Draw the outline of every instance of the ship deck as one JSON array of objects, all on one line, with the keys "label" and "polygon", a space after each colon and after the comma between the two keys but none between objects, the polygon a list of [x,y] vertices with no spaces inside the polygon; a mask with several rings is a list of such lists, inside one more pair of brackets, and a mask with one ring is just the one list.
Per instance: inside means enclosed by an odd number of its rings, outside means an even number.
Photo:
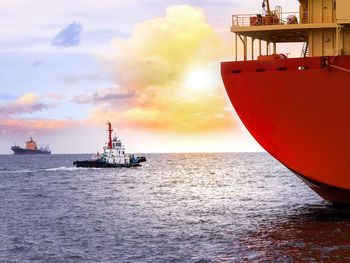
[{"label": "ship deck", "polygon": [[237,26],[233,25],[231,28],[231,32],[235,33],[239,33],[240,35],[271,42],[281,43],[296,42],[306,42],[308,38],[308,29],[319,29],[336,28],[338,24],[334,23],[310,23],[308,24],[292,24],[274,25],[252,26]]}]

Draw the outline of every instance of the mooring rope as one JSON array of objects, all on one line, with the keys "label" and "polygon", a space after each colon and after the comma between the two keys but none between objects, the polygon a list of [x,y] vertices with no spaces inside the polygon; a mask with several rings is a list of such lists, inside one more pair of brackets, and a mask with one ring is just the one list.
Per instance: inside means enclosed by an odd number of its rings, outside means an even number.
[{"label": "mooring rope", "polygon": [[337,69],[345,71],[349,73],[350,73],[350,70],[348,69],[337,66],[330,64],[329,66]]}]

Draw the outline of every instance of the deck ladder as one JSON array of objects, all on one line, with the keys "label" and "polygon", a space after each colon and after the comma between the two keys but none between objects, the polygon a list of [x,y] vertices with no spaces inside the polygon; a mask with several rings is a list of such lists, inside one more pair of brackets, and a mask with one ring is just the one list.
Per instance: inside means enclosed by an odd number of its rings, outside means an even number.
[{"label": "deck ladder", "polygon": [[308,57],[309,55],[309,44],[308,42],[304,42],[301,54],[301,57]]}]

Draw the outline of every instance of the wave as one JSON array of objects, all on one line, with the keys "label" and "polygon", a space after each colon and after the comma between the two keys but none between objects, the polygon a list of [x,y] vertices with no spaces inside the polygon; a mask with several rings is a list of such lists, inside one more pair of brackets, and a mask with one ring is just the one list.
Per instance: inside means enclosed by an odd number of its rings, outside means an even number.
[{"label": "wave", "polygon": [[50,168],[44,169],[42,170],[49,171],[73,171],[87,169],[85,168],[71,167],[67,167],[61,166],[63,167]]},{"label": "wave", "polygon": [[18,174],[23,173],[27,173],[36,172],[36,170],[22,169],[17,170],[13,170],[7,169],[8,170],[3,170],[2,169],[3,173]]},{"label": "wave", "polygon": [[62,171],[74,171],[86,169],[86,168],[68,167],[60,167],[50,168],[32,169],[23,169],[13,170],[4,168],[3,170],[0,166],[0,173],[2,174],[6,173],[11,174],[32,173],[40,172],[45,171],[49,172]]}]

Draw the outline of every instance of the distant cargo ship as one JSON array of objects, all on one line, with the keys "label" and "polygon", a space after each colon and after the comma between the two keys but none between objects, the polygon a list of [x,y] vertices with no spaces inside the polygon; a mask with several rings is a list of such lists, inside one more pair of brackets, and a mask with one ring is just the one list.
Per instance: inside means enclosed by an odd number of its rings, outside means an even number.
[{"label": "distant cargo ship", "polygon": [[14,153],[15,155],[34,154],[51,154],[51,152],[49,148],[49,146],[43,147],[37,147],[37,145],[35,141],[31,137],[29,141],[26,142],[26,147],[25,149],[20,147],[21,146],[12,146],[11,149]]}]

